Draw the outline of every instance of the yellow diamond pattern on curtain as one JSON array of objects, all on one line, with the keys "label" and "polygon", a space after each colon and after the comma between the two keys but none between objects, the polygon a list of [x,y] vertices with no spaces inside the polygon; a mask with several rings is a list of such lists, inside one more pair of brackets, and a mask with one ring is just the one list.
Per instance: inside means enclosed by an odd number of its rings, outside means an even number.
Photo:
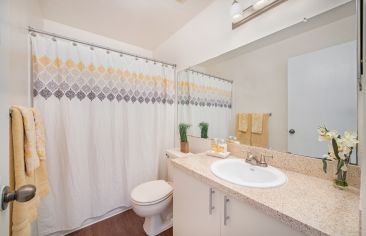
[{"label": "yellow diamond pattern on curtain", "polygon": [[[45,99],[54,96],[60,99],[64,96],[71,100],[76,97],[80,100],[87,99],[93,100],[97,98],[102,101],[104,99],[128,102],[151,103],[167,103],[172,105],[175,99],[174,90],[174,81],[158,75],[151,75],[140,72],[132,71],[122,67],[110,67],[106,68],[102,65],[90,64],[86,65],[79,61],[74,61],[70,59],[63,60],[58,57],[51,59],[46,55],[33,55],[32,59],[34,82],[34,86],[33,93],[34,97],[40,96]],[[219,94],[220,90],[215,92]]]}]

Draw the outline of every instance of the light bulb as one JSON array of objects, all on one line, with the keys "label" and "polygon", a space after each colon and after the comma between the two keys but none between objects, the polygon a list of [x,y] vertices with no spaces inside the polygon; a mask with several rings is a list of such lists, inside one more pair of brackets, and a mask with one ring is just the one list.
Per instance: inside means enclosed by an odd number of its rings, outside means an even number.
[{"label": "light bulb", "polygon": [[232,4],[230,12],[231,14],[232,20],[235,22],[241,19],[242,17],[242,10],[243,12],[241,5],[235,0],[234,1]]},{"label": "light bulb", "polygon": [[272,2],[268,0],[260,0],[254,4],[253,7],[254,10],[259,10],[270,4]]}]

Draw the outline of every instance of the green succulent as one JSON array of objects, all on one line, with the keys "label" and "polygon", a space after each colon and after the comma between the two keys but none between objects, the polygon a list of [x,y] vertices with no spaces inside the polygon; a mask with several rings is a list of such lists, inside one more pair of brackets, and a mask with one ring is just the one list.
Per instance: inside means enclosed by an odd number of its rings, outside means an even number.
[{"label": "green succulent", "polygon": [[190,124],[184,123],[180,123],[179,126],[179,130],[181,142],[185,142],[189,141],[187,139],[187,132],[188,128],[192,127],[191,126]]},{"label": "green succulent", "polygon": [[208,137],[208,128],[209,124],[205,122],[201,122],[200,124],[199,122],[199,126],[201,130],[201,138],[203,138],[207,139]]}]

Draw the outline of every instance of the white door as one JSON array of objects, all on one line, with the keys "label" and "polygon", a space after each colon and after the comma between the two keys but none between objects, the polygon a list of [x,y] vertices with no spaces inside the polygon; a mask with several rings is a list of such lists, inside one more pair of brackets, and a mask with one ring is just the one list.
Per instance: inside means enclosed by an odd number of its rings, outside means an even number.
[{"label": "white door", "polygon": [[[357,90],[356,67],[356,41],[346,43],[334,46],[310,53],[288,59],[288,130],[294,130],[292,135],[289,131],[288,142],[288,148],[289,152],[315,157],[320,157],[327,152],[327,144],[318,142],[317,128],[322,124],[326,125],[328,129],[335,129],[342,133],[346,130],[350,130],[357,131]],[[355,153],[351,159],[355,162]]]},{"label": "white door", "polygon": [[[292,236],[304,236],[305,234],[294,230],[289,226],[283,223],[252,207],[245,203],[221,194],[222,205],[224,206],[222,209],[222,219],[221,236],[267,236],[271,235]],[[224,221],[224,216],[228,217],[226,221]]]},{"label": "white door", "polygon": [[[30,92],[29,87],[30,65],[29,42],[26,27],[30,25],[35,27],[42,21],[37,21],[36,13],[37,1],[9,0],[1,0],[0,3],[0,188],[9,184],[9,107],[14,104],[26,106],[29,105],[29,98]],[[0,235],[5,236],[9,235],[9,207],[4,211],[0,211]]]},{"label": "white door", "polygon": [[[6,42],[7,24],[5,20],[8,13],[7,11],[8,9],[6,1],[0,1],[0,191],[2,191],[3,186],[9,185],[9,144],[8,140],[9,134],[9,119],[8,94],[8,87],[9,80],[6,79],[8,68],[8,58],[9,54]],[[3,236],[9,235],[9,210],[3,211],[0,208],[0,235]]]},{"label": "white door", "polygon": [[[174,236],[220,236],[220,215],[219,194],[217,190],[215,190],[182,172],[174,168],[174,186],[173,209],[174,214],[173,225]],[[210,212],[210,206],[213,207]],[[215,192],[211,192],[212,189]]]},{"label": "white door", "polygon": [[[9,148],[8,139],[9,129],[8,125],[9,119],[9,111],[4,97],[4,93],[0,90],[0,191],[2,191],[3,187],[9,184],[9,154],[8,150]],[[3,212],[0,208],[0,235],[3,236],[9,235],[9,208]],[[2,87],[1,78],[0,80],[0,87]]]}]

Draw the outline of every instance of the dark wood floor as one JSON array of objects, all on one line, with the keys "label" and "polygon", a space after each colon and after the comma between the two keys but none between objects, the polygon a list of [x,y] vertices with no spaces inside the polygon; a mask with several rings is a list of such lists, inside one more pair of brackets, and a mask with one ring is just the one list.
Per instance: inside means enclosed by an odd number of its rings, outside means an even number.
[{"label": "dark wood floor", "polygon": [[[143,229],[143,225],[144,219],[136,215],[132,210],[127,210],[129,211],[124,212],[112,217],[82,229],[69,234],[69,236],[107,236],[105,235],[112,236],[147,236]],[[173,232],[172,228],[171,228],[158,235],[161,236],[172,236]]]}]

